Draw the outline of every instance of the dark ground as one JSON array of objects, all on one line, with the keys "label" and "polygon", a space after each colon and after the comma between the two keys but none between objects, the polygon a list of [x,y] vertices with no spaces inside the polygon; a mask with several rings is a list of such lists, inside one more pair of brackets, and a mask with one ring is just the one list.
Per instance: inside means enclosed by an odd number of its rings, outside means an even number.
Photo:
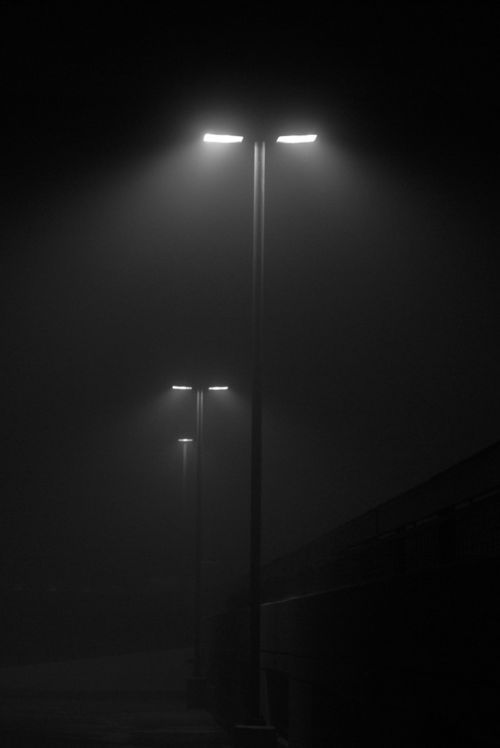
[{"label": "dark ground", "polygon": [[98,746],[127,746],[131,748],[146,746],[213,746],[230,746],[230,739],[206,711],[186,708],[182,696],[175,697],[164,694],[104,694],[96,695],[66,694],[3,694],[0,698],[0,745],[4,748],[39,748],[47,746],[54,748],[94,748]]}]

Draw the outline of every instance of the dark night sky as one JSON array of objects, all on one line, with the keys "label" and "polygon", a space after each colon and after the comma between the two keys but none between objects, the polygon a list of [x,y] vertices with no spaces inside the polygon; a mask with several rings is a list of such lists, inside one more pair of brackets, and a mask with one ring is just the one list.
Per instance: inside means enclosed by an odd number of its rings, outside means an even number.
[{"label": "dark night sky", "polygon": [[[230,383],[231,394],[213,395],[207,405],[206,511],[207,559],[216,571],[245,569],[248,513],[249,383],[252,162],[251,138],[260,132],[269,138],[267,177],[264,534],[265,557],[279,555],[497,440],[500,435],[497,213],[495,31],[488,4],[402,3],[339,3],[330,15],[286,17],[271,11],[252,17],[183,19],[153,3],[58,4],[4,3],[2,41],[4,93],[2,291],[4,306],[2,388],[3,431],[2,583],[87,584],[103,578],[119,583],[173,576],[190,557],[190,502],[180,497],[180,455],[175,439],[193,428],[193,400],[168,390],[177,379]],[[241,147],[209,149],[199,141],[203,130],[227,123],[250,137]],[[295,151],[271,144],[273,134],[293,125],[318,130],[318,144]]]}]

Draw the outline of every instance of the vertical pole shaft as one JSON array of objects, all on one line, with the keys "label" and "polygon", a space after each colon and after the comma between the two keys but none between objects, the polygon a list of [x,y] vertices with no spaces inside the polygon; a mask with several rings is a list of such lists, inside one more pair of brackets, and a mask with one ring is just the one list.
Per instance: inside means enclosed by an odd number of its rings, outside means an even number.
[{"label": "vertical pole shaft", "polygon": [[195,539],[195,588],[194,621],[194,676],[198,678],[201,674],[201,623],[202,607],[201,602],[202,572],[202,481],[203,459],[203,392],[200,388],[196,393],[196,453],[197,457],[196,474],[196,498]]},{"label": "vertical pole shaft", "polygon": [[261,529],[262,459],[262,357],[264,228],[265,182],[265,142],[256,142],[254,146],[254,198],[253,221],[253,262],[252,285],[252,384],[251,417],[251,464],[250,551],[250,678],[249,719],[257,724],[260,720],[260,605]]},{"label": "vertical pole shaft", "polygon": [[188,445],[185,441],[182,445],[182,463],[181,486],[181,491],[182,499],[185,505],[187,494],[187,449]]}]

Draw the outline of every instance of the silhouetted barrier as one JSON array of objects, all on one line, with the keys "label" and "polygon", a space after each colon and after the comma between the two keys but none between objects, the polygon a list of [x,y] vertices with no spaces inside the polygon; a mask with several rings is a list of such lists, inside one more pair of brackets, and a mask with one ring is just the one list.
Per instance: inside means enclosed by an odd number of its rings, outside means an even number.
[{"label": "silhouetted barrier", "polygon": [[[263,712],[292,746],[311,747],[366,744],[403,746],[432,745],[497,745],[500,739],[498,702],[500,698],[499,640],[500,496],[499,464],[490,453],[486,460],[490,468],[486,488],[463,465],[337,529],[289,555],[263,567],[262,642]],[[243,582],[227,610],[205,621],[204,655],[212,708],[228,723],[241,721],[245,714],[248,647],[248,613],[245,607],[245,586]]]}]

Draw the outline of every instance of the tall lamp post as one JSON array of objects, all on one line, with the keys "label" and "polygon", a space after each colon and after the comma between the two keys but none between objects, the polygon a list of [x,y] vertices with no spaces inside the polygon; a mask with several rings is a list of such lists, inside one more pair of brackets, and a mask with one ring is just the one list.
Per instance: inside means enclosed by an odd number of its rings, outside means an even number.
[{"label": "tall lamp post", "polygon": [[[249,596],[250,618],[250,630],[249,697],[248,712],[250,726],[262,724],[260,684],[260,651],[261,543],[262,467],[262,353],[263,319],[264,241],[266,154],[266,144],[264,140],[255,140],[254,145],[253,192],[253,242],[252,265],[252,383],[251,406],[251,472],[250,495],[250,591]],[[206,133],[203,139],[206,143],[234,144],[243,142],[243,136],[226,134]],[[315,142],[317,134],[291,134],[279,136],[276,142],[287,144],[301,144]]]},{"label": "tall lamp post", "polygon": [[196,434],[195,438],[196,450],[196,493],[195,516],[195,579],[194,602],[194,650],[193,677],[188,681],[187,696],[188,706],[196,707],[204,705],[204,696],[206,680],[201,673],[201,628],[202,606],[202,558],[203,526],[202,508],[204,419],[204,399],[205,389],[209,391],[225,391],[230,389],[225,385],[210,386],[206,388],[195,388],[189,385],[173,385],[171,389],[178,390],[191,391],[195,389],[196,397]]}]

